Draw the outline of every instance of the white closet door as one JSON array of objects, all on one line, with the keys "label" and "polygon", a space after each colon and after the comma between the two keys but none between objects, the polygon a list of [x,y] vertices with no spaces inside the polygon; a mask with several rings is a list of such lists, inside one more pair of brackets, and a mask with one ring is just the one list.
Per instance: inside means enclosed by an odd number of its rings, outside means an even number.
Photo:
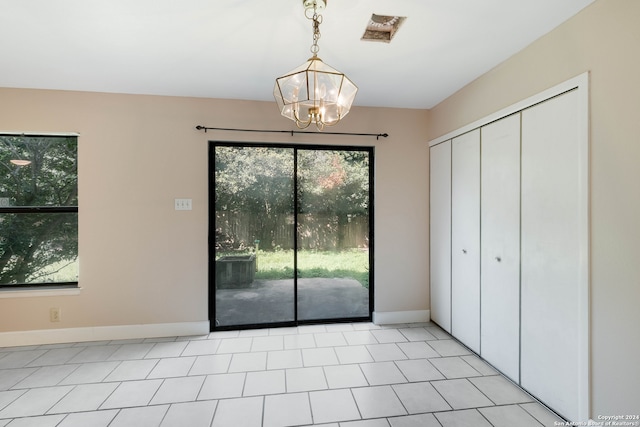
[{"label": "white closet door", "polygon": [[477,129],[452,140],[452,252],[451,285],[452,299],[452,335],[476,352],[480,353],[480,131]]},{"label": "white closet door", "polygon": [[522,111],[522,323],[522,346],[521,385],[566,418],[572,420],[583,419],[579,409],[581,395],[586,388],[581,371],[582,349],[587,348],[582,342],[587,329],[584,319],[586,295],[587,265],[588,260],[586,240],[587,228],[587,145],[581,137],[579,96],[577,91],[572,91]]},{"label": "white closet door", "polygon": [[481,356],[513,380],[519,382],[519,312],[520,216],[520,114],[515,114],[481,128]]},{"label": "white closet door", "polygon": [[430,152],[430,281],[431,319],[449,333],[451,329],[451,141],[447,141],[438,145],[431,147]]}]

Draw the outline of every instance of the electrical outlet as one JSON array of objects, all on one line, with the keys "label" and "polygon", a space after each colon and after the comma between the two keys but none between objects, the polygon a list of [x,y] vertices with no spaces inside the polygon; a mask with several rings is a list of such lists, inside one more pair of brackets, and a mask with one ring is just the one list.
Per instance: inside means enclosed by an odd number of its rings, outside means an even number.
[{"label": "electrical outlet", "polygon": [[55,308],[50,308],[50,322],[60,322],[61,320],[61,309],[57,307],[53,307]]}]

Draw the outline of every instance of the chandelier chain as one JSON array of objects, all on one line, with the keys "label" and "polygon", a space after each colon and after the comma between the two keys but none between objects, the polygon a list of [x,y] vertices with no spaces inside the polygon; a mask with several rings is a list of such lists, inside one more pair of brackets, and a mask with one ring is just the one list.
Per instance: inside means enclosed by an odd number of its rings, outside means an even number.
[{"label": "chandelier chain", "polygon": [[317,6],[314,1],[313,15],[310,19],[312,20],[313,36],[313,41],[312,45],[310,49],[314,56],[316,56],[320,49],[318,43],[321,36],[320,29],[319,27],[323,20],[323,16],[317,12]]}]

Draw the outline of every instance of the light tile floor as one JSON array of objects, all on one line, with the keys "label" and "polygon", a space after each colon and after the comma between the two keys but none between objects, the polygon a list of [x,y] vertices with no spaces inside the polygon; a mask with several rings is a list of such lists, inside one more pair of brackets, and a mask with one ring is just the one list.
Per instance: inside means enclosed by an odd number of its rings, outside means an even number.
[{"label": "light tile floor", "polygon": [[384,326],[367,323],[304,326],[289,328],[216,332],[206,336],[0,348],[0,427],[274,427],[320,425],[327,427],[450,427],[553,426],[558,418],[432,323]]}]

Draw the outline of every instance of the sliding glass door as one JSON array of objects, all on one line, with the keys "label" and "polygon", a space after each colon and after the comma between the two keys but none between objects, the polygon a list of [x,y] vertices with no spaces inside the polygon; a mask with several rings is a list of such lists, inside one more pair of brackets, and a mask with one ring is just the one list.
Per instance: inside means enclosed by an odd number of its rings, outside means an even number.
[{"label": "sliding glass door", "polygon": [[213,328],[253,327],[296,324],[301,322],[370,319],[373,303],[371,258],[372,148],[265,145],[210,142],[211,177],[210,196],[210,314]]},{"label": "sliding glass door", "polygon": [[298,238],[297,253],[298,319],[303,320],[365,317],[369,315],[369,184],[369,153],[365,151],[341,150],[301,150],[297,151],[297,208]]}]

